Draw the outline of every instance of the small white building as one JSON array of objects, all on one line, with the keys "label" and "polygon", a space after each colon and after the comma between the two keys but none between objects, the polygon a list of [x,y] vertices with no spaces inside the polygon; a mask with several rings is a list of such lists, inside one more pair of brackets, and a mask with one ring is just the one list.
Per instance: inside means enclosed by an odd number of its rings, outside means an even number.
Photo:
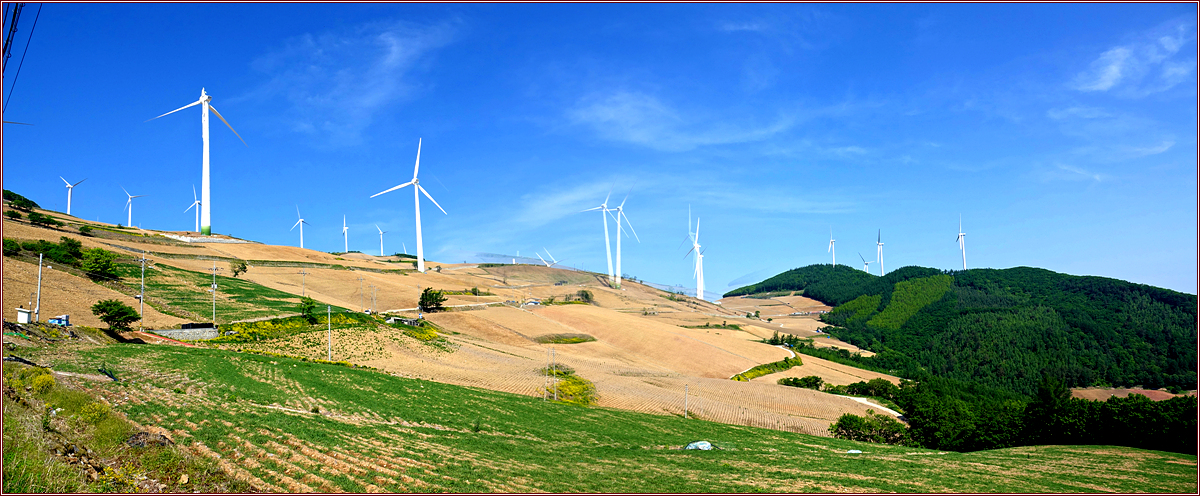
[{"label": "small white building", "polygon": [[21,308],[17,308],[17,323],[22,324],[27,324],[31,323],[31,317],[32,311],[27,309]]}]

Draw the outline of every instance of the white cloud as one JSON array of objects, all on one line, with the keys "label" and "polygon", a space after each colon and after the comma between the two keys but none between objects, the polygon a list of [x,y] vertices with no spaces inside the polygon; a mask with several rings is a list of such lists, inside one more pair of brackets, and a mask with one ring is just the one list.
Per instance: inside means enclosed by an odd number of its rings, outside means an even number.
[{"label": "white cloud", "polygon": [[1120,89],[1122,95],[1137,97],[1166,90],[1187,81],[1195,72],[1196,60],[1183,56],[1182,47],[1196,40],[1195,25],[1188,21],[1174,21],[1149,31],[1129,42],[1106,50],[1090,63],[1089,67],[1075,76],[1067,86],[1079,91],[1090,92],[1103,92]]},{"label": "white cloud", "polygon": [[375,116],[390,105],[411,97],[419,86],[410,75],[415,67],[437,49],[451,42],[457,28],[452,24],[419,26],[404,22],[372,22],[344,32],[329,32],[317,35],[306,34],[287,40],[279,50],[262,56],[253,63],[255,69],[269,75],[270,79],[245,99],[262,100],[278,96],[291,104],[285,115],[291,128],[297,132],[327,135],[333,144],[350,145],[360,143],[362,131],[372,124]]},{"label": "white cloud", "polygon": [[1056,180],[1071,181],[1086,181],[1099,182],[1108,179],[1107,175],[1086,170],[1076,166],[1058,163],[1053,169],[1043,170],[1040,175],[1043,181],[1052,181]]},{"label": "white cloud", "polygon": [[618,91],[611,93],[586,97],[568,112],[568,117],[577,124],[590,126],[603,138],[615,141],[631,143],[665,151],[687,151],[701,146],[747,142],[764,140],[791,127],[792,119],[783,116],[774,123],[766,125],[739,125],[727,123],[700,124],[683,116],[653,96],[635,92]]},{"label": "white cloud", "polygon": [[744,31],[759,32],[767,30],[765,25],[755,22],[723,22],[718,25],[718,29],[728,32]]},{"label": "white cloud", "polygon": [[1080,106],[1074,106],[1062,109],[1051,109],[1047,111],[1047,116],[1053,119],[1058,120],[1075,117],[1075,118],[1092,119],[1106,117],[1110,115],[1101,109],[1092,107]]}]

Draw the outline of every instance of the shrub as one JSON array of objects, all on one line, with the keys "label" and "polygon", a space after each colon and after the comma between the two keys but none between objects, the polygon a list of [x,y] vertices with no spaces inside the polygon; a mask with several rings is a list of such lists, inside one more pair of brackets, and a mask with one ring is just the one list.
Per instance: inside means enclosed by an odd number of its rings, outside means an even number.
[{"label": "shrub", "polygon": [[8,210],[4,212],[4,215],[10,219],[15,220],[19,220],[23,217],[20,213],[14,210]]},{"label": "shrub", "polygon": [[80,412],[80,418],[89,424],[96,424],[105,419],[111,411],[108,404],[97,402],[86,405]]},{"label": "shrub", "polygon": [[129,330],[129,324],[141,318],[134,309],[115,299],[110,299],[101,301],[92,306],[92,312],[96,315],[112,329],[117,330]]},{"label": "shrub", "polygon": [[115,261],[117,254],[101,248],[94,248],[82,252],[82,260],[80,266],[87,274],[91,279],[116,279],[117,276],[116,271]]},{"label": "shrub", "polygon": [[795,387],[807,388],[816,390],[820,390],[823,380],[821,377],[815,375],[798,378],[783,378],[778,381],[778,384]]},{"label": "shrub", "polygon": [[590,304],[594,302],[594,296],[592,292],[586,289],[582,289],[577,292],[577,297],[578,295],[579,300]]},{"label": "shrub", "polygon": [[889,416],[875,414],[874,410],[867,410],[867,417],[862,417],[848,413],[842,415],[835,424],[830,427],[830,431],[836,438],[860,441],[888,444],[906,444],[908,439],[906,426],[899,421]]},{"label": "shrub", "polygon": [[36,377],[31,381],[31,386],[34,392],[40,395],[48,392],[55,386],[55,380],[52,374],[44,374]]},{"label": "shrub", "polygon": [[235,278],[244,273],[248,270],[248,266],[246,262],[241,260],[235,260],[230,262],[230,269],[232,274]]},{"label": "shrub", "polygon": [[13,256],[19,254],[21,250],[21,245],[17,241],[5,238],[7,239],[3,239],[3,256]]},{"label": "shrub", "polygon": [[86,236],[90,236],[93,229],[90,225],[81,225],[79,228],[79,232],[84,235]]}]

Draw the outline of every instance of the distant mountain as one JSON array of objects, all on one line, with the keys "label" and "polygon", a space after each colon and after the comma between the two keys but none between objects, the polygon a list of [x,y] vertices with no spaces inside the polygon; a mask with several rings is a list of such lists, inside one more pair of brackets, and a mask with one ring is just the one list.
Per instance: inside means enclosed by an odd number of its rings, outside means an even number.
[{"label": "distant mountain", "polygon": [[1032,395],[1042,375],[1052,375],[1075,387],[1096,385],[1197,388],[1197,296],[1109,278],[1071,275],[1029,267],[948,271],[919,267],[905,267],[881,277],[845,266],[813,265],[795,269],[725,294],[731,296],[783,290],[802,291],[804,295],[835,307],[822,319],[834,326],[829,333],[855,345],[881,354],[871,360],[878,366],[907,371],[907,375],[929,374]]}]

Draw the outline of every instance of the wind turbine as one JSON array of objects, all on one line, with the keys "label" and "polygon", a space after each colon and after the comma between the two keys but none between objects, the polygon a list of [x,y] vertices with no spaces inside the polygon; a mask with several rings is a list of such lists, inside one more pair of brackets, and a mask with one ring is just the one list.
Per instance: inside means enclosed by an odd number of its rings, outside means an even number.
[{"label": "wind turbine", "polygon": [[201,226],[200,234],[211,235],[210,200],[210,164],[209,141],[209,120],[208,116],[209,110],[214,114],[233,131],[236,136],[248,147],[244,140],[210,103],[211,98],[202,87],[200,99],[185,106],[146,121],[147,122],[196,105],[202,105],[202,114],[201,119],[203,148],[202,161]]},{"label": "wind turbine", "polygon": [[66,187],[68,191],[68,200],[66,214],[69,215],[71,214],[71,204],[73,188],[74,187],[83,182],[87,180],[85,179],[73,184],[72,184],[60,176],[60,178],[66,183]]},{"label": "wind turbine", "polygon": [[581,213],[584,212],[596,210],[601,210],[602,214],[602,220],[604,224],[605,243],[608,268],[608,275],[610,283],[613,281],[614,276],[612,258],[609,234],[607,224],[607,220],[610,210],[607,206],[607,202],[611,196],[611,189],[610,192],[603,203],[599,206],[581,211]]},{"label": "wind turbine", "polygon": [[961,221],[961,213],[960,215],[960,224],[958,236],[957,241],[960,247],[960,251],[962,252],[963,270],[966,270],[965,251],[965,233],[962,232]]},{"label": "wind turbine", "polygon": [[[195,189],[193,184],[193,191],[194,201],[185,211],[191,210],[194,207],[198,207],[201,203],[196,197]],[[200,208],[196,208],[195,215],[195,224],[196,232],[199,233],[199,222]]]},{"label": "wind turbine", "polygon": [[418,272],[425,273],[425,267],[423,253],[422,235],[420,217],[419,196],[418,192],[423,194],[439,208],[444,214],[448,215],[424,188],[419,185],[418,175],[421,143],[419,138],[418,151],[412,181],[394,187],[371,196],[371,198],[393,191],[403,188],[410,185],[414,186],[414,196],[416,227],[417,253],[417,268]]},{"label": "wind turbine", "polygon": [[884,276],[883,258],[882,254],[883,250],[883,244],[881,241],[881,229],[877,234],[877,261],[879,264],[881,272],[880,275]]},{"label": "wind turbine", "polygon": [[832,227],[831,229],[831,238],[828,247],[827,252],[832,253],[832,258],[833,266],[836,266],[836,253],[834,248],[835,246],[835,240],[832,233]]},{"label": "wind turbine", "polygon": [[864,272],[868,272],[869,274],[869,264],[874,262],[872,261],[867,261],[862,257],[861,253],[859,253],[860,257],[860,259],[862,259],[864,263]]},{"label": "wind turbine", "polygon": [[544,248],[547,252],[547,256],[551,257],[552,263],[547,261],[541,257],[540,253],[536,253],[540,260],[549,268],[551,268],[555,265],[561,263],[553,257],[548,250]]},{"label": "wind turbine", "polygon": [[703,258],[703,254],[698,240],[699,236],[700,223],[699,218],[697,218],[695,234],[690,232],[690,219],[689,222],[689,234],[692,234],[693,247],[685,256],[695,251],[696,253],[694,277],[697,281],[697,298],[703,300],[704,287],[703,266],[702,262]]},{"label": "wind turbine", "polygon": [[132,199],[135,198],[144,196],[146,195],[130,195],[127,190],[121,187],[123,191],[127,194],[128,198],[126,206],[126,209],[128,209],[128,213],[127,226],[132,228]]},{"label": "wind turbine", "polygon": [[344,237],[344,252],[348,252],[348,228],[346,225],[345,215],[344,215],[342,232]]},{"label": "wind turbine", "polygon": [[297,212],[299,219],[297,223],[293,225],[293,227],[289,230],[294,230],[298,225],[300,228],[300,248],[304,249],[303,238],[303,226],[308,223],[300,216],[300,212],[297,204]]},{"label": "wind turbine", "polygon": [[380,256],[383,257],[384,255],[383,234],[387,233],[385,232],[387,231],[382,231],[377,224],[375,226],[379,232],[380,238]]},{"label": "wind turbine", "polygon": [[616,221],[618,229],[616,234],[617,236],[617,245],[616,268],[615,274],[616,278],[616,287],[620,289],[622,272],[621,265],[621,234],[624,230],[621,223],[623,218],[625,223],[629,226],[634,235],[636,240],[640,243],[640,239],[637,237],[636,232],[633,228],[627,217],[623,212],[623,206],[628,197],[628,194],[619,206],[614,210],[618,213],[613,217]]}]

